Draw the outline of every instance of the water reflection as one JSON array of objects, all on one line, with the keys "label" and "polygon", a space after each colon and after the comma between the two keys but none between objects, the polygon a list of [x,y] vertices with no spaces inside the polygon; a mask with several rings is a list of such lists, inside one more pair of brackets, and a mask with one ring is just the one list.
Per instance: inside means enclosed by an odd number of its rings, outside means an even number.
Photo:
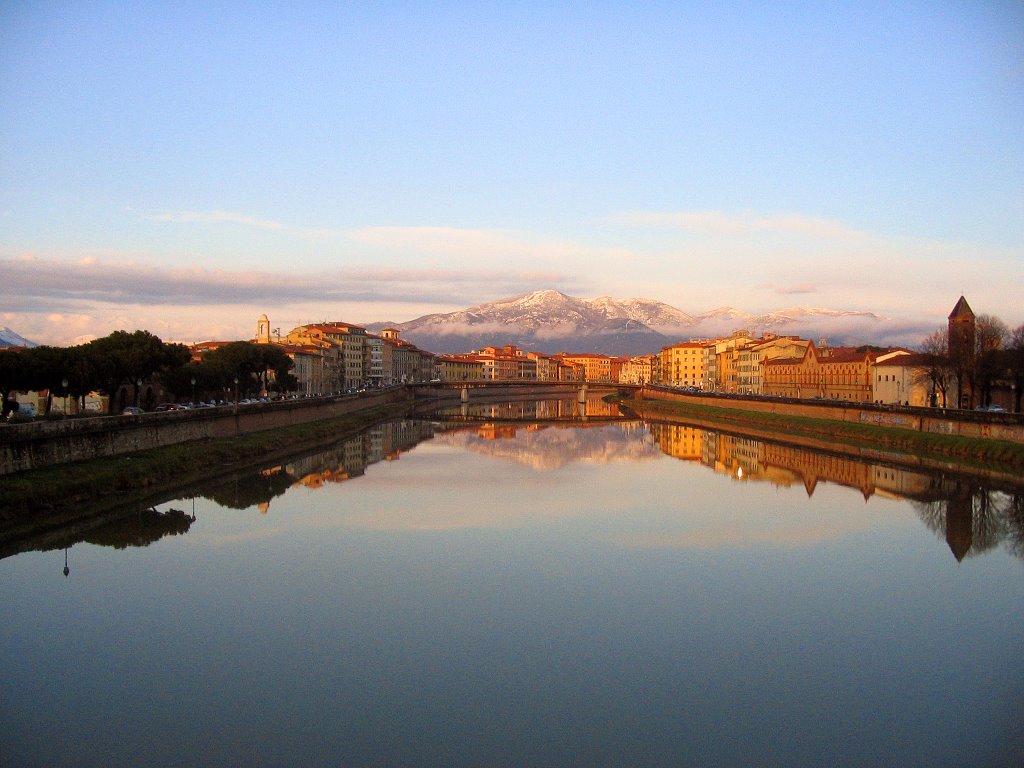
[{"label": "water reflection", "polygon": [[450,420],[464,420],[477,421],[483,419],[510,421],[524,421],[522,420],[585,422],[592,420],[621,420],[626,418],[617,405],[610,403],[597,396],[589,395],[581,402],[575,398],[541,399],[527,399],[514,401],[489,403],[465,402],[458,407],[439,410],[436,414],[439,418]]},{"label": "water reflection", "polygon": [[1023,747],[1019,727],[1021,663],[1020,594],[1021,491],[969,477],[860,460],[707,429],[621,421],[493,418],[384,423],[351,440],[235,474],[127,516],[117,534],[99,524],[47,540],[52,552],[0,561],[7,616],[0,641],[5,666],[3,765],[697,765],[1015,765]]},{"label": "water reflection", "polygon": [[[857,491],[866,501],[872,497],[909,500],[924,524],[946,543],[958,561],[1005,545],[1014,556],[1024,559],[1024,488],[1000,486],[963,475],[876,463],[792,445],[729,434],[700,427],[625,419],[615,406],[591,397],[585,404],[570,399],[465,405],[436,413],[437,420],[405,420],[383,423],[330,447],[247,472],[229,474],[189,490],[186,498],[206,498],[223,508],[270,513],[274,500],[298,486],[313,491],[364,476],[368,467],[381,461],[395,461],[424,441],[520,465],[539,472],[552,472],[574,462],[619,463],[644,462],[665,456],[704,467],[735,482],[764,483],[781,488],[802,487],[809,499],[824,484]],[[66,549],[80,542],[116,548],[146,546],[166,536],[186,534],[196,518],[172,506],[160,512],[154,505],[143,509],[108,512],[85,520],[79,515],[65,523],[50,517],[40,519],[36,530],[31,522],[0,530],[0,559],[23,551]]]},{"label": "water reflection", "polygon": [[764,482],[783,487],[802,485],[810,498],[821,483],[829,483],[857,490],[866,500],[875,495],[910,501],[926,525],[946,541],[957,560],[992,549],[1004,542],[1012,553],[1024,559],[1024,488],[998,488],[956,475],[929,472],[867,462],[781,443],[775,443],[676,424],[651,424],[650,428],[662,452],[681,460],[698,462],[737,481]]}]

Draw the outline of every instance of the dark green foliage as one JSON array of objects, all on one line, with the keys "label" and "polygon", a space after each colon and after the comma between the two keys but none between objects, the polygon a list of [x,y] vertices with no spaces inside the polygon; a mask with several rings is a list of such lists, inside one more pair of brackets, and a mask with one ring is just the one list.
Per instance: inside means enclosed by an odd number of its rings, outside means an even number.
[{"label": "dark green foliage", "polygon": [[7,394],[12,391],[47,390],[51,396],[81,398],[93,390],[111,396],[123,385],[131,385],[137,398],[140,381],[144,382],[159,374],[178,369],[187,364],[191,356],[188,348],[180,344],[168,344],[146,331],[138,330],[133,332],[119,331],[85,344],[71,347],[55,347],[43,346],[16,351],[0,349],[0,394],[3,398],[3,408],[8,411]]},{"label": "dark green foliage", "polygon": [[[230,343],[206,354],[200,366],[208,369],[203,374],[213,387],[228,390],[234,389],[236,376],[239,395],[257,394],[275,389],[282,391],[290,391],[297,388],[297,380],[288,373],[294,364],[285,352],[275,345],[240,341]],[[291,386],[284,388],[273,386],[278,379]]]}]

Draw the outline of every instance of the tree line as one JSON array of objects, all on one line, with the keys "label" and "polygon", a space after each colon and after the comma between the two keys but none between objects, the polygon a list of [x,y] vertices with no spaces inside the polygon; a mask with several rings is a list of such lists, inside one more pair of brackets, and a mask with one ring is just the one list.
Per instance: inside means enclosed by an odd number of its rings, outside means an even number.
[{"label": "tree line", "polygon": [[268,391],[287,392],[297,389],[298,381],[290,371],[295,363],[276,345],[232,342],[206,353],[201,361],[194,362],[189,348],[183,344],[167,343],[147,331],[137,330],[133,332],[117,331],[84,344],[69,347],[43,346],[25,349],[0,349],[0,403],[4,417],[16,407],[10,397],[11,392],[48,391],[47,412],[54,396],[77,399],[84,411],[85,396],[95,391],[109,398],[109,408],[114,408],[114,395],[123,387],[127,387],[137,404],[141,387],[155,383],[176,400],[190,394],[205,395],[231,393],[241,396]]},{"label": "tree line", "polygon": [[1019,413],[1024,385],[1024,324],[1011,330],[1001,319],[993,315],[981,314],[975,318],[974,349],[960,349],[950,343],[948,329],[942,328],[928,335],[921,344],[921,351],[926,361],[924,376],[931,386],[939,406],[958,405],[948,400],[961,392],[971,391],[978,405],[990,405],[993,390],[1002,383],[1010,385],[1014,397],[1013,410]]}]

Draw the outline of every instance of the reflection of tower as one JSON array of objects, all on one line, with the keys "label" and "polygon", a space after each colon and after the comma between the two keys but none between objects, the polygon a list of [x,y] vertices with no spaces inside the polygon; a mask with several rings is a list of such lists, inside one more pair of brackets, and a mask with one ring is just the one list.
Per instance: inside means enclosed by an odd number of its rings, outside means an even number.
[{"label": "reflection of tower", "polygon": [[961,296],[948,318],[948,354],[958,385],[958,408],[971,408],[973,399],[972,383],[974,368],[976,324],[974,314],[963,296]]},{"label": "reflection of tower", "polygon": [[70,570],[68,564],[68,550],[69,549],[65,548],[65,556],[63,572],[66,578],[69,576]]},{"label": "reflection of tower", "polygon": [[946,503],[946,541],[958,562],[962,561],[970,549],[973,543],[973,497],[971,493],[962,489],[957,489],[956,493],[950,496]]},{"label": "reflection of tower", "polygon": [[263,344],[270,344],[270,322],[266,314],[262,314],[259,318],[257,324],[256,343]]}]

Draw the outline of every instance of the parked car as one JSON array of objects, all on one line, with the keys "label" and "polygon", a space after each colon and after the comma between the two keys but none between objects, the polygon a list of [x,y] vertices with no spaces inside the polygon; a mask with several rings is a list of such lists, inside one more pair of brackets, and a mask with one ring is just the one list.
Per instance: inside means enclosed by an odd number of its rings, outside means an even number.
[{"label": "parked car", "polygon": [[142,408],[135,406],[128,406],[123,409],[122,414],[123,415],[131,416],[140,415],[145,412]]}]

